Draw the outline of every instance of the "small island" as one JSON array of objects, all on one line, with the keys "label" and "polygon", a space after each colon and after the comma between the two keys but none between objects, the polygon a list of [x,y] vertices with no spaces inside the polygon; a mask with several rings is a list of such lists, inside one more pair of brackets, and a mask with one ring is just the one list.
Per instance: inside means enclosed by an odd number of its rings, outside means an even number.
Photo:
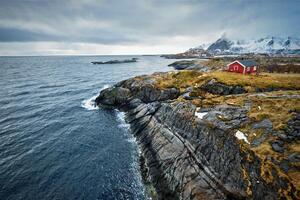
[{"label": "small island", "polygon": [[102,61],[96,61],[90,62],[93,64],[116,64],[129,63],[133,63],[138,61],[138,58],[132,58],[130,59],[118,60]]}]

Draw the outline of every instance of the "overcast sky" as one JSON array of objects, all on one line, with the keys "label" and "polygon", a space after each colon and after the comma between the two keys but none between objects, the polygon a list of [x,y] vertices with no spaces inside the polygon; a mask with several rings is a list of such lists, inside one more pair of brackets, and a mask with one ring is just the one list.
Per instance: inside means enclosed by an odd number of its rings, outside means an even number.
[{"label": "overcast sky", "polygon": [[269,0],[263,1],[247,0],[243,1],[233,0],[209,0],[205,1],[197,0],[66,0],[0,0],[0,55],[32,55],[67,54],[141,54],[164,53],[176,53],[201,44],[213,42],[225,33],[227,37],[237,39],[257,38],[265,36],[299,36],[300,30],[299,26],[300,16],[300,0]]}]

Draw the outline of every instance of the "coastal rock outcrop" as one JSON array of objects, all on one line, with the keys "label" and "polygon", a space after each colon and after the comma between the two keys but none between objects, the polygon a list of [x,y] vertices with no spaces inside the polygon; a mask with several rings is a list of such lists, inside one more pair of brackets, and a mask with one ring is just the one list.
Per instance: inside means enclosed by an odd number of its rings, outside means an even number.
[{"label": "coastal rock outcrop", "polygon": [[231,86],[227,85],[217,82],[218,81],[214,79],[210,79],[206,84],[202,85],[202,89],[213,94],[224,95],[234,94],[238,94],[245,93],[245,89],[241,86]]},{"label": "coastal rock outcrop", "polygon": [[174,99],[178,97],[180,93],[179,89],[175,88],[159,89],[154,85],[155,81],[152,77],[148,76],[144,76],[143,79],[139,78],[132,78],[121,82],[110,88],[104,89],[106,90],[101,91],[100,95],[95,100],[96,104],[100,104],[108,106],[114,106],[119,107],[127,104],[131,100],[136,98],[146,103],[157,101],[163,101],[171,99]]},{"label": "coastal rock outcrop", "polygon": [[117,60],[101,61],[96,61],[90,62],[93,64],[117,64],[128,63],[132,63],[137,62],[138,59],[136,58],[130,58],[132,59]]},{"label": "coastal rock outcrop", "polygon": [[196,70],[200,72],[210,72],[211,70],[210,68],[205,66],[200,62],[197,60],[180,60],[182,61],[177,61],[168,65],[169,66],[170,66],[177,70]]},{"label": "coastal rock outcrop", "polygon": [[[226,105],[219,105],[206,110],[205,116],[200,118],[195,115],[197,108],[194,104],[176,99],[180,96],[180,90],[176,88],[160,88],[155,83],[155,77],[161,74],[155,74],[151,76],[140,76],[123,81],[110,88],[102,90],[95,102],[101,106],[112,106],[126,112],[126,120],[131,126],[131,132],[136,137],[144,162],[143,177],[151,182],[156,190],[158,199],[234,199],[284,199],[288,197],[296,199],[296,189],[289,181],[274,170],[269,175],[265,170],[270,164],[268,160],[263,160],[247,147],[245,143],[237,138],[235,134],[238,128],[249,121],[247,114],[248,107],[241,107]],[[235,94],[245,92],[240,88],[227,88],[223,85],[213,80],[202,88],[212,93],[216,90],[218,94]]]}]

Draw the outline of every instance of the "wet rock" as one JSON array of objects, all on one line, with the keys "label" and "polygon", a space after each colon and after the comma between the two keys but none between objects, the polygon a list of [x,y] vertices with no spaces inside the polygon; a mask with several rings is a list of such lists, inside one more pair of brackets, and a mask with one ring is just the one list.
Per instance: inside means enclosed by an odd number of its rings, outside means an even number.
[{"label": "wet rock", "polygon": [[125,104],[130,99],[131,93],[129,89],[120,87],[113,87],[105,89],[104,89],[100,94],[95,100],[95,101],[97,105],[101,104],[109,106],[117,106]]},{"label": "wet rock", "polygon": [[121,106],[128,103],[132,99],[139,99],[143,102],[148,103],[156,101],[162,101],[177,98],[180,94],[179,89],[175,88],[160,89],[155,86],[155,80],[150,76],[143,76],[140,78],[134,78],[119,82],[114,86],[101,91],[99,96],[97,97],[95,101],[97,105],[112,106]]}]

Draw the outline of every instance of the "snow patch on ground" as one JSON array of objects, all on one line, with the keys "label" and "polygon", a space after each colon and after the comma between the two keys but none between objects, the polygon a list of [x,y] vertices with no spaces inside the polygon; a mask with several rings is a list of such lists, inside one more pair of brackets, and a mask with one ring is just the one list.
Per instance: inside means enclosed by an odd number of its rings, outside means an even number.
[{"label": "snow patch on ground", "polygon": [[203,119],[203,117],[209,112],[195,112],[195,116],[201,119]]},{"label": "snow patch on ground", "polygon": [[239,140],[243,140],[247,143],[250,144],[247,138],[244,133],[238,130],[235,134],[235,138],[236,136]]}]

